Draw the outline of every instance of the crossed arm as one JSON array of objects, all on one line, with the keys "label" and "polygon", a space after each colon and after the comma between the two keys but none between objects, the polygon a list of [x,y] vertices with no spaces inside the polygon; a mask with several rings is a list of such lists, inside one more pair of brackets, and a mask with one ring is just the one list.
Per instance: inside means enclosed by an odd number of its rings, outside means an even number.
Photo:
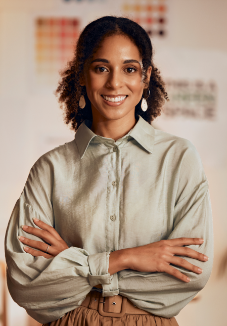
[{"label": "crossed arm", "polygon": [[[205,241],[200,238],[179,238],[177,239],[163,240],[146,245],[138,247],[120,250],[111,253],[109,260],[109,271],[110,275],[125,269],[130,269],[143,272],[165,272],[185,282],[190,282],[189,278],[171,265],[176,265],[198,274],[202,274],[202,269],[182,258],[177,256],[184,256],[196,259],[205,262],[209,259],[207,256],[194,250],[183,246],[194,245],[200,245]],[[29,247],[25,246],[23,250],[35,257],[42,256],[47,259],[55,257],[61,252],[68,248],[68,246],[55,229],[37,218],[34,218],[33,221],[39,228],[24,225],[22,228],[25,232],[35,235],[44,241],[44,242],[33,240],[20,236],[18,237],[21,242]]]},{"label": "crossed arm", "polygon": [[[212,255],[207,262],[206,254],[212,254],[213,241],[211,212],[208,192],[203,184],[192,196],[186,196],[176,206],[175,221],[172,232],[168,239],[138,247],[119,250],[109,253],[109,267],[107,263],[108,253],[99,253],[90,255],[86,250],[74,247],[69,248],[54,228],[52,222],[26,204],[23,194],[15,206],[6,234],[6,256],[8,269],[7,274],[9,291],[16,302],[27,310],[29,314],[39,322],[44,323],[58,319],[65,313],[78,307],[92,287],[101,284],[105,289],[105,284],[111,284],[111,275],[118,272],[118,280],[119,294],[126,296],[138,307],[154,314],[165,317],[175,316],[205,285],[210,275],[212,264]],[[23,235],[23,238],[17,239],[18,234]],[[192,236],[199,238],[188,238],[187,235]],[[22,230],[21,225],[28,226]],[[193,218],[189,218],[188,211]],[[198,267],[203,269],[202,274]],[[187,278],[191,279],[190,283]],[[92,266],[92,270],[88,269]]]}]

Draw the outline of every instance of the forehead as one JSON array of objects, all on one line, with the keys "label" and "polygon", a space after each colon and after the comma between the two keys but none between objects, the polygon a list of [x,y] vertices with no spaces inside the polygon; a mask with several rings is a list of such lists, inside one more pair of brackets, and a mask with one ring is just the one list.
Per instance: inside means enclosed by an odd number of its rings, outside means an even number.
[{"label": "forehead", "polygon": [[130,38],[125,35],[112,35],[114,36],[109,36],[104,38],[104,39],[101,43],[96,51],[94,52],[92,57],[93,59],[103,57],[101,58],[117,60],[132,59],[141,60],[141,56],[138,48],[135,44]]}]

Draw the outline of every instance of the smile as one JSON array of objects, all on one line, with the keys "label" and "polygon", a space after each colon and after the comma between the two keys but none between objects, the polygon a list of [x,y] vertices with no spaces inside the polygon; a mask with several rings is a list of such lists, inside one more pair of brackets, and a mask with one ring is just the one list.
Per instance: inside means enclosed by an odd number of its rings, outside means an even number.
[{"label": "smile", "polygon": [[126,99],[127,95],[121,96],[111,96],[101,95],[104,100],[108,102],[119,104],[120,104]]}]

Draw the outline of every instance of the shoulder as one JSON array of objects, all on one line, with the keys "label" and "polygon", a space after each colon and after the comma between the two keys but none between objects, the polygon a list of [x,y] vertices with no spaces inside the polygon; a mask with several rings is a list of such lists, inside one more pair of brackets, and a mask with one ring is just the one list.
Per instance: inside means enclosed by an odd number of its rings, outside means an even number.
[{"label": "shoulder", "polygon": [[162,159],[164,163],[167,172],[166,177],[170,177],[171,182],[175,183],[177,185],[176,200],[177,202],[181,196],[181,199],[189,194],[194,193],[195,189],[199,189],[199,187],[204,187],[204,189],[208,189],[208,182],[200,156],[196,148],[192,142],[187,139],[178,136],[159,130],[155,129],[155,136],[156,152],[160,154],[159,160]]},{"label": "shoulder", "polygon": [[189,140],[166,132],[161,130],[155,129],[155,141],[154,152],[164,157],[168,161],[171,166],[172,171],[174,170],[183,175],[191,175],[192,173],[197,175],[201,175],[205,178],[203,166],[201,158],[194,144]]},{"label": "shoulder", "polygon": [[177,136],[173,134],[168,133],[164,131],[157,129],[153,128],[155,129],[155,145],[158,146],[164,146],[166,147],[184,151],[184,150],[189,149],[197,151],[195,147],[190,140]]},{"label": "shoulder", "polygon": [[155,149],[158,151],[163,151],[177,160],[184,160],[186,157],[186,160],[190,158],[199,161],[201,161],[199,154],[195,146],[190,140],[171,134],[161,130],[155,129]]},{"label": "shoulder", "polygon": [[67,168],[74,163],[79,159],[79,156],[75,140],[72,140],[49,151],[44,154],[35,162],[30,171],[29,176],[41,176],[46,177],[50,176],[51,177],[54,173],[60,169],[62,171]]}]

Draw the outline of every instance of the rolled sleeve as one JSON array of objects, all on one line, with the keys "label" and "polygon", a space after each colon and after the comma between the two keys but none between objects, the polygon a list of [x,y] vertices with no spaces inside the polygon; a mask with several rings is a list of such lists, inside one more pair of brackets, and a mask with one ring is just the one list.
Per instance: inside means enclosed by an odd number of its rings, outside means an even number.
[{"label": "rolled sleeve", "polygon": [[102,296],[104,297],[117,295],[119,294],[118,279],[118,273],[111,275],[108,273],[109,265],[109,258],[111,251],[107,252],[100,253],[94,254],[92,254],[88,256],[88,261],[90,272],[88,276],[89,282],[91,286],[94,286],[98,284],[102,284],[103,285],[103,289]]},{"label": "rolled sleeve", "polygon": [[90,272],[88,275],[89,282],[91,286],[94,286],[98,284],[111,284],[112,278],[113,280],[113,275],[108,274],[109,262],[109,256],[110,252],[101,252],[103,253],[98,253],[89,255],[88,257],[88,261]]}]

